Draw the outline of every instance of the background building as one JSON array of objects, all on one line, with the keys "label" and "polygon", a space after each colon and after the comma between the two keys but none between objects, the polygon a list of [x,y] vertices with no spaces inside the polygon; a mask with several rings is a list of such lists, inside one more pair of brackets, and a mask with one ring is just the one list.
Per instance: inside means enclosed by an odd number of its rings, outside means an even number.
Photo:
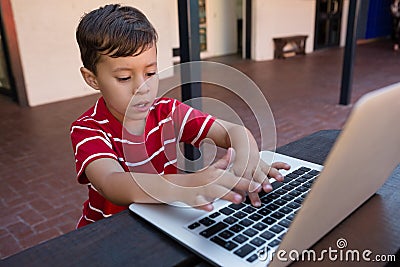
[{"label": "background building", "polygon": [[[62,0],[58,1],[40,0],[29,1],[23,0],[1,0],[1,13],[0,92],[15,98],[21,105],[32,106],[88,95],[96,92],[83,83],[79,70],[81,65],[78,47],[75,40],[75,30],[80,18],[84,13],[114,1],[100,0],[83,1],[77,0]],[[200,0],[200,35],[202,51],[201,57],[205,58],[236,53],[244,53],[247,38],[250,44],[251,60],[272,60],[275,52],[272,38],[300,34],[307,35],[306,52],[332,47],[343,46],[345,41],[349,0]],[[179,60],[173,53],[179,46],[179,38],[177,0],[126,0],[118,3],[135,6],[143,11],[159,32],[158,55],[160,71],[169,67]],[[371,39],[390,36],[390,27],[389,0],[362,0],[359,16],[358,39]],[[246,1],[251,1],[251,18],[247,18],[245,10]],[[251,34],[246,36],[244,28],[251,19]]]}]

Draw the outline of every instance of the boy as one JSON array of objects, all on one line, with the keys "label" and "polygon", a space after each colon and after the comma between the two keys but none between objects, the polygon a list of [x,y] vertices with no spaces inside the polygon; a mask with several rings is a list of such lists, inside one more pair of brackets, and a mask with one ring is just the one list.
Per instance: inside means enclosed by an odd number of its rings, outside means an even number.
[{"label": "boy", "polygon": [[[280,181],[284,180],[278,169],[290,169],[286,163],[274,163],[272,167],[260,160],[256,142],[248,130],[241,126],[220,120],[172,99],[166,98],[156,98],[158,88],[151,80],[157,73],[157,33],[144,14],[132,7],[116,5],[107,5],[85,15],[79,23],[76,34],[83,64],[81,74],[86,83],[94,89],[100,91],[102,96],[93,107],[86,112],[71,125],[71,138],[75,154],[78,182],[89,186],[89,199],[84,203],[83,214],[78,223],[79,227],[112,215],[127,208],[130,203],[170,203],[178,201],[206,211],[213,210],[212,201],[219,197],[237,204],[244,200],[247,192],[252,204],[256,206],[260,205],[258,194],[261,190],[272,191],[266,175]],[[176,164],[176,147],[179,142],[191,143],[197,147],[206,138],[212,140],[217,146],[228,148],[224,157],[203,170],[188,174],[178,174]]]}]

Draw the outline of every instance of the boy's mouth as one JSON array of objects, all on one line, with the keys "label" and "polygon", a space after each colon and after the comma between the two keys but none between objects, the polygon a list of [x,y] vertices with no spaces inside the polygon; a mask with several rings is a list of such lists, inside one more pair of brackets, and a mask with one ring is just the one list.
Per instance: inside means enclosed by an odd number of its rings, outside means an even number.
[{"label": "boy's mouth", "polygon": [[132,107],[138,112],[147,112],[149,109],[151,105],[152,104],[148,101],[143,101],[133,105]]}]

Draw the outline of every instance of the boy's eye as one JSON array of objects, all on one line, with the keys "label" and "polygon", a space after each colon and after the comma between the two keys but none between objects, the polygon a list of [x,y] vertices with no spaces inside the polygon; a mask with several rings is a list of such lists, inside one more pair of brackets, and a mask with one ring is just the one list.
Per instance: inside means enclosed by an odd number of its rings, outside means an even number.
[{"label": "boy's eye", "polygon": [[154,76],[156,73],[157,72],[150,72],[146,74],[148,77]]},{"label": "boy's eye", "polygon": [[121,77],[117,78],[118,80],[119,81],[127,81],[132,77]]}]

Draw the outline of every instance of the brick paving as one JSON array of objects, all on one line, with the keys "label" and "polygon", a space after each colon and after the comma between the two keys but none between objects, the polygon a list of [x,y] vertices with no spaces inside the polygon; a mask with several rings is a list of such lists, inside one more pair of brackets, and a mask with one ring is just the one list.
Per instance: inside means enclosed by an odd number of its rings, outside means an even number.
[{"label": "brick paving", "polygon": [[[85,187],[78,184],[75,179],[74,161],[69,138],[69,124],[97,99],[98,95],[94,95],[31,108],[22,108],[4,96],[0,96],[0,221],[0,259],[42,242],[73,230],[81,213],[81,204],[85,200],[87,192]],[[307,55],[280,60],[257,62],[241,59],[237,56],[218,57],[213,60],[230,65],[245,73],[259,86],[269,102],[274,115],[277,131],[277,146],[282,145],[322,129],[340,129],[353,106],[338,106],[341,76],[343,49],[332,48],[325,50],[321,50]],[[399,65],[400,61],[400,53],[392,52],[390,41],[384,40],[371,43],[358,45],[355,64],[352,103],[367,92],[400,81]],[[236,105],[229,94],[212,92],[205,88],[203,94],[217,98],[230,105]],[[248,127],[256,132],[254,121],[244,108],[239,113]]]}]

